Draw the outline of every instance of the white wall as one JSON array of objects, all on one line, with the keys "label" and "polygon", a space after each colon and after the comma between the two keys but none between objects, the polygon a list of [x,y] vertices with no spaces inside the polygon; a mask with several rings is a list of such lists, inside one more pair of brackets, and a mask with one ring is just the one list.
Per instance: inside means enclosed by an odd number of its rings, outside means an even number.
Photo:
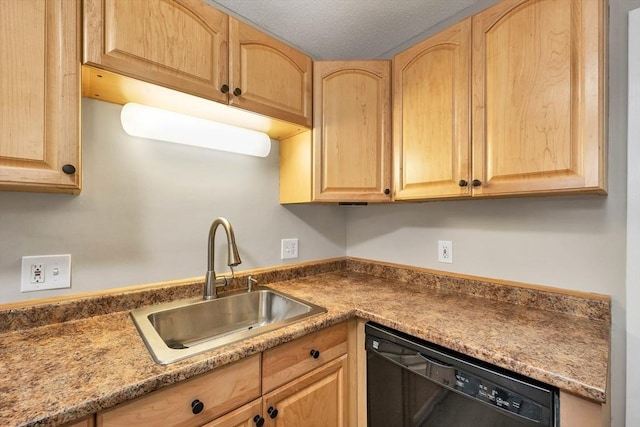
[{"label": "white wall", "polygon": [[[621,426],[625,423],[626,281],[626,188],[627,70],[627,16],[629,10],[640,5],[638,0],[610,0],[609,100],[609,196],[570,196],[493,200],[450,201],[388,206],[372,206],[350,209],[347,218],[347,255],[469,274],[612,295],[612,402],[613,426]],[[437,240],[452,240],[454,264],[437,263]]]},{"label": "white wall", "polygon": [[[640,426],[640,406],[638,402],[640,391],[640,312],[637,308],[640,304],[640,167],[640,108],[640,43],[629,43],[629,84],[628,141],[627,230],[627,281],[626,285],[627,301],[627,364],[627,401],[626,426]],[[640,41],[640,8],[632,11],[629,16],[629,40]]]},{"label": "white wall", "polygon": [[[129,137],[123,132],[119,122],[120,106],[83,98],[82,108],[83,190],[79,196],[48,194],[0,192],[0,303],[124,286],[203,276],[207,267],[207,239],[210,223],[218,216],[227,217],[233,225],[243,262],[239,270],[283,264],[280,258],[280,238],[299,237],[300,258],[296,262],[345,255],[345,212],[337,206],[301,206],[283,207],[278,204],[278,183],[279,147],[276,141],[268,158],[250,157]],[[67,290],[19,293],[21,256],[72,253],[72,288]],[[224,231],[218,230],[217,243],[219,259],[226,257]],[[221,262],[216,271],[227,271]]]}]

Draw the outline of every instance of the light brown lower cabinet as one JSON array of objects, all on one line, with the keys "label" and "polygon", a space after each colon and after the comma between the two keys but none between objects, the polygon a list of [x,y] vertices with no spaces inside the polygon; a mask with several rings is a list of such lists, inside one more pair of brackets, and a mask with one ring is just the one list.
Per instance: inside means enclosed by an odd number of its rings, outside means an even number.
[{"label": "light brown lower cabinet", "polygon": [[[366,402],[366,355],[364,347],[364,319],[353,320],[332,326],[270,349],[233,364],[123,404],[97,414],[96,419],[92,416],[73,422],[64,427],[141,426],[267,427],[367,427]],[[594,402],[560,391],[560,424],[564,427],[611,427],[610,404]],[[203,403],[202,412],[194,415],[191,404],[197,400]]]},{"label": "light brown lower cabinet", "polygon": [[267,427],[293,427],[297,426],[318,427],[342,427],[348,425],[346,408],[348,404],[347,356],[345,355],[269,393],[263,397],[263,412]]},{"label": "light brown lower cabinet", "polygon": [[192,427],[201,426],[261,396],[260,381],[260,355],[258,354],[200,376],[139,398],[99,413],[97,417],[97,427],[146,426],[177,426]]},{"label": "light brown lower cabinet", "polygon": [[[343,322],[270,349],[232,364],[130,401],[98,413],[96,417],[97,427],[147,426],[213,427],[312,426],[338,427],[347,425],[349,414],[347,322]],[[86,420],[76,426],[93,427]]]}]

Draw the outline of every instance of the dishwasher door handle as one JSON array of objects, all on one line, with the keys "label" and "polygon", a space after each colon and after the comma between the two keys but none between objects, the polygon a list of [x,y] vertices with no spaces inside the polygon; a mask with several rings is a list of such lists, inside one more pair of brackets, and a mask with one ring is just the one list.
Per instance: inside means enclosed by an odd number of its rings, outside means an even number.
[{"label": "dishwasher door handle", "polygon": [[427,365],[425,372],[425,376],[433,381],[451,388],[455,387],[456,381],[456,375],[457,371],[455,367],[449,364],[440,361],[429,356],[424,355],[420,353],[420,356],[426,361]]},{"label": "dishwasher door handle", "polygon": [[443,362],[421,353],[417,350],[408,348],[386,340],[378,339],[373,339],[366,349],[374,352],[379,356],[384,358],[417,374],[447,386],[454,387],[455,381],[456,369],[452,366]]}]

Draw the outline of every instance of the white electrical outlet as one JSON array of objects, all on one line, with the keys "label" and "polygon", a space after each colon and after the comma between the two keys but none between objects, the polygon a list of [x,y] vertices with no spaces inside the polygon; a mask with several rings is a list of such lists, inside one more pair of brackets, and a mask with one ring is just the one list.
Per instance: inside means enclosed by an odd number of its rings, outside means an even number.
[{"label": "white electrical outlet", "polygon": [[289,259],[298,258],[298,239],[297,238],[293,239],[281,239],[281,259]]},{"label": "white electrical outlet", "polygon": [[453,258],[452,241],[448,241],[438,240],[438,261],[441,263],[453,263]]},{"label": "white electrical outlet", "polygon": [[41,290],[65,288],[71,287],[71,254],[63,255],[25,256],[22,257],[21,292],[28,292]]}]

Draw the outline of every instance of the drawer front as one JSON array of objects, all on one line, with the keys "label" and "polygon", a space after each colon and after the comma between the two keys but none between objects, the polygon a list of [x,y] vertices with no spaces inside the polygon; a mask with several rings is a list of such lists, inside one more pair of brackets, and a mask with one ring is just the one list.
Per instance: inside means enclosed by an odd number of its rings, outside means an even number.
[{"label": "drawer front", "polygon": [[[334,359],[347,353],[347,323],[342,323],[313,333],[293,341],[268,350],[263,353],[263,362],[262,369],[263,381],[262,385],[264,394]],[[318,352],[313,355],[311,351]]]},{"label": "drawer front", "polygon": [[[97,418],[98,426],[110,427],[121,426],[199,426],[260,396],[260,354],[251,357],[163,390],[148,395],[100,413]],[[201,402],[203,406],[197,415],[191,405],[196,401]]]}]

